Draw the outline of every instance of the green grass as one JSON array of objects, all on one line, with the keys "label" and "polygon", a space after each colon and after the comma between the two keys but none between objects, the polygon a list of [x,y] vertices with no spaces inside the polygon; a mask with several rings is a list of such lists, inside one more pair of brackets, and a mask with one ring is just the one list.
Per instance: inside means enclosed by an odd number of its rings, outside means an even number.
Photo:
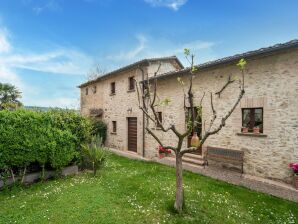
[{"label": "green grass", "polygon": [[89,173],[81,174],[71,178],[55,180],[42,183],[37,183],[27,187],[18,187],[0,192],[0,223],[78,223],[82,224],[93,223],[113,224],[118,223],[124,224],[129,223],[248,223],[298,223],[298,204],[229,184],[188,172],[184,172],[184,177],[186,205],[186,210],[180,215],[175,213],[172,209],[175,195],[175,172],[173,168],[154,163],[129,160],[115,155],[111,155],[105,168],[101,170],[95,179]]}]

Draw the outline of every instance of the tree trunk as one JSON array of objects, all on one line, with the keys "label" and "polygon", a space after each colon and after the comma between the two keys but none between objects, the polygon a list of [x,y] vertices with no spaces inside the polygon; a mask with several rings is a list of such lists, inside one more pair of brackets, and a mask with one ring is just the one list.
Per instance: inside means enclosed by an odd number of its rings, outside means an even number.
[{"label": "tree trunk", "polygon": [[23,172],[21,182],[23,185],[25,177],[27,168],[25,165]]},{"label": "tree trunk", "polygon": [[14,184],[15,182],[15,177],[14,173],[12,169],[10,169],[11,176],[13,181]]},{"label": "tree trunk", "polygon": [[42,181],[46,180],[45,179],[45,165],[44,164],[40,167],[42,167],[41,178]]},{"label": "tree trunk", "polygon": [[176,157],[176,198],[175,202],[174,207],[180,214],[181,210],[182,212],[184,199],[183,196],[183,186],[182,169],[182,157],[179,152],[177,152]]}]

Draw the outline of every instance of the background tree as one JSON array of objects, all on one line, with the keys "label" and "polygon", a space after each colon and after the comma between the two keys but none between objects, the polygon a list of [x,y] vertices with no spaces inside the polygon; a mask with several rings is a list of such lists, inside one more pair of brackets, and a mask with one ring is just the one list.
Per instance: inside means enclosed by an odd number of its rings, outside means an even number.
[{"label": "background tree", "polygon": [[14,86],[10,84],[2,83],[0,83],[0,110],[6,109],[10,110],[15,109],[22,106],[22,104],[19,100],[20,97],[21,99],[21,92]]},{"label": "background tree", "polygon": [[86,80],[89,81],[93,80],[105,74],[107,72],[105,71],[107,70],[103,69],[102,68],[99,64],[95,64],[86,75]]},{"label": "background tree", "polygon": [[[182,148],[184,140],[192,133],[194,133],[195,126],[198,119],[195,116],[195,110],[197,110],[197,116],[201,116],[202,101],[205,95],[205,91],[202,94],[200,102],[198,102],[199,106],[194,106],[193,82],[194,74],[198,72],[198,67],[194,65],[194,55],[190,53],[190,49],[184,49],[184,53],[187,60],[190,64],[190,67],[188,76],[189,82],[187,91],[183,88],[184,98],[184,110],[190,110],[190,115],[187,122],[186,129],[182,132],[177,130],[175,124],[171,124],[167,127],[165,127],[159,118],[156,108],[160,105],[167,105],[170,101],[169,99],[159,100],[157,93],[157,81],[156,77],[160,68],[161,64],[159,66],[153,78],[145,80],[137,85],[137,88],[139,107],[143,112],[146,118],[145,128],[148,133],[164,148],[172,150],[175,154],[176,158],[176,198],[174,207],[178,212],[182,212],[184,200],[183,189],[182,166],[182,158],[185,153],[195,152],[199,147],[203,145],[207,138],[219,132],[225,125],[227,120],[231,115],[241,100],[245,92],[244,87],[244,73],[246,61],[242,58],[237,65],[241,69],[242,78],[238,78],[239,84],[239,95],[232,106],[225,115],[221,117],[220,121],[215,126],[215,120],[218,119],[217,113],[213,104],[213,93],[210,91],[210,103],[212,111],[211,120],[208,126],[204,131],[198,145],[187,148]],[[149,121],[151,121],[165,133],[173,132],[178,140],[176,145],[165,145],[149,126]],[[216,92],[219,96],[221,92],[236,80],[232,80],[229,78],[228,82],[224,84],[220,91]],[[186,85],[178,76],[177,80],[182,86]],[[189,106],[186,108],[186,101],[188,101]]]}]

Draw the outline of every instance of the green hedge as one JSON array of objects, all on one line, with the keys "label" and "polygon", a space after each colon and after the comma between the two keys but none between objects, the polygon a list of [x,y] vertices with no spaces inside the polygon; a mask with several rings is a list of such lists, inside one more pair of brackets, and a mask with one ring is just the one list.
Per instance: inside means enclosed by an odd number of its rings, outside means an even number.
[{"label": "green hedge", "polygon": [[102,143],[104,144],[106,140],[107,134],[107,126],[103,121],[99,120],[93,120],[92,123],[92,130],[91,132],[93,136],[98,136],[102,138]]},{"label": "green hedge", "polygon": [[46,112],[42,112],[26,110],[18,110],[14,111],[0,111],[0,171],[11,169],[21,169],[33,163],[37,162],[42,166],[49,165],[53,168],[58,170],[66,166],[80,158],[81,146],[83,144],[90,141],[91,128],[91,124],[89,120],[84,118],[74,111],[58,110],[53,110]]}]

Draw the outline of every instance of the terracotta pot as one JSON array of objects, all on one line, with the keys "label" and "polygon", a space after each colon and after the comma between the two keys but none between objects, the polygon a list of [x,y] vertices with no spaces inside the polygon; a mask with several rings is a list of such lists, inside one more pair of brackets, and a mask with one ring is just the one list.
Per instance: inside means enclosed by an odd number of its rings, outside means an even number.
[{"label": "terracotta pot", "polygon": [[253,133],[258,134],[260,133],[260,128],[256,127],[253,128]]},{"label": "terracotta pot", "polygon": [[198,147],[200,144],[200,140],[197,134],[197,132],[194,132],[194,133],[191,139],[191,147],[198,148]]},{"label": "terracotta pot", "polygon": [[298,175],[296,174],[294,174],[292,182],[293,186],[297,189],[298,189]]},{"label": "terracotta pot", "polygon": [[246,127],[242,127],[242,133],[248,133],[248,128]]}]

